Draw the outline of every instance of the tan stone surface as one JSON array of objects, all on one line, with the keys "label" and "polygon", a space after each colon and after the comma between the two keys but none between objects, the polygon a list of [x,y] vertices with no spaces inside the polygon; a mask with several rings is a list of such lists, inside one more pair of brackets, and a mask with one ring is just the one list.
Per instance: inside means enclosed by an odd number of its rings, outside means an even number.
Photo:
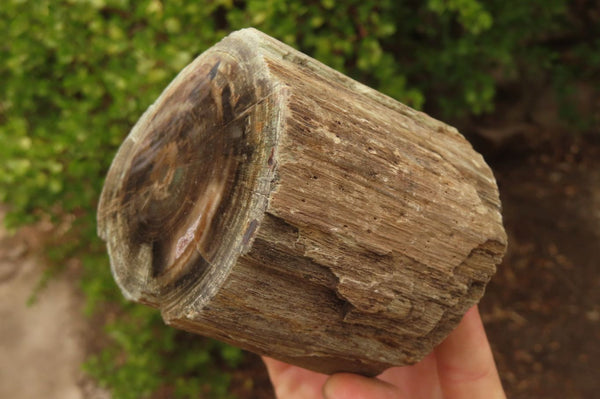
[{"label": "tan stone surface", "polygon": [[36,303],[29,307],[26,302],[40,278],[41,264],[32,253],[36,244],[38,232],[34,229],[27,229],[12,238],[4,231],[0,230],[0,398],[21,399],[75,399],[108,397],[108,395],[90,387],[90,382],[81,370],[81,364],[85,357],[85,347],[84,334],[88,327],[80,310],[81,301],[67,273],[51,281],[46,289],[42,291]]}]

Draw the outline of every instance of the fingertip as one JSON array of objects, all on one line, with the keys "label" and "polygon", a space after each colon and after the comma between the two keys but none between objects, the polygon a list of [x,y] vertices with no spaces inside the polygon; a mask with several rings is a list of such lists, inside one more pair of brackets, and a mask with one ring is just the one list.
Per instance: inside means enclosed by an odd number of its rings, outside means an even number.
[{"label": "fingertip", "polygon": [[339,373],[331,376],[326,382],[323,387],[323,395],[325,399],[365,399],[369,398],[392,399],[399,399],[399,392],[396,387],[388,383],[375,378],[370,378],[354,374],[344,373]]},{"label": "fingertip", "polygon": [[447,397],[478,397],[501,398],[505,397],[495,364],[493,356],[477,306],[473,306],[464,316],[461,322],[453,332],[435,349],[438,371],[442,388]]}]

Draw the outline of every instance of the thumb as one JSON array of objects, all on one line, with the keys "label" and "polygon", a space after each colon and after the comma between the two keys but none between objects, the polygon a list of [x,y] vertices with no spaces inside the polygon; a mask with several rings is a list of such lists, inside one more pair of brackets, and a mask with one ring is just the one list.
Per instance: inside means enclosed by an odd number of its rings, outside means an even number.
[{"label": "thumb", "polygon": [[358,375],[346,373],[339,373],[331,376],[326,382],[323,387],[323,394],[325,399],[370,399],[374,398],[381,399],[401,399],[400,393],[397,387],[376,378],[370,378]]}]

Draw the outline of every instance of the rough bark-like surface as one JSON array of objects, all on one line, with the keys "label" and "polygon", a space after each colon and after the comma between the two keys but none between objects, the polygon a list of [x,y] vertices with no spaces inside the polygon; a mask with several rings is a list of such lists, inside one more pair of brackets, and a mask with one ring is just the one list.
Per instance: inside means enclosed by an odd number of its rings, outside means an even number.
[{"label": "rough bark-like surface", "polygon": [[98,213],[99,233],[107,242],[114,276],[127,298],[160,308],[167,324],[219,339],[247,349],[325,373],[345,371],[374,375],[391,366],[411,364],[421,359],[454,328],[466,310],[478,301],[507,247],[495,178],[482,158],[456,130],[354,81],[254,29],[233,33],[186,67],[136,125],[118,152],[107,178]]}]

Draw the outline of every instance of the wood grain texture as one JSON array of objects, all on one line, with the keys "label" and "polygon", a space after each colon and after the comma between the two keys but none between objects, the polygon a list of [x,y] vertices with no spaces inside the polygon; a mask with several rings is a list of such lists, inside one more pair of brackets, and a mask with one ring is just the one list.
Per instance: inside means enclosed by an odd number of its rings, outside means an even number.
[{"label": "wood grain texture", "polygon": [[478,301],[507,248],[497,187],[489,167],[456,130],[360,84],[252,28],[233,33],[187,66],[140,119],[118,152],[107,177],[98,212],[98,232],[107,242],[114,277],[128,299],[160,308],[166,323],[327,374],[346,370],[372,376],[389,367],[414,363],[422,358],[454,328],[466,310]]}]

